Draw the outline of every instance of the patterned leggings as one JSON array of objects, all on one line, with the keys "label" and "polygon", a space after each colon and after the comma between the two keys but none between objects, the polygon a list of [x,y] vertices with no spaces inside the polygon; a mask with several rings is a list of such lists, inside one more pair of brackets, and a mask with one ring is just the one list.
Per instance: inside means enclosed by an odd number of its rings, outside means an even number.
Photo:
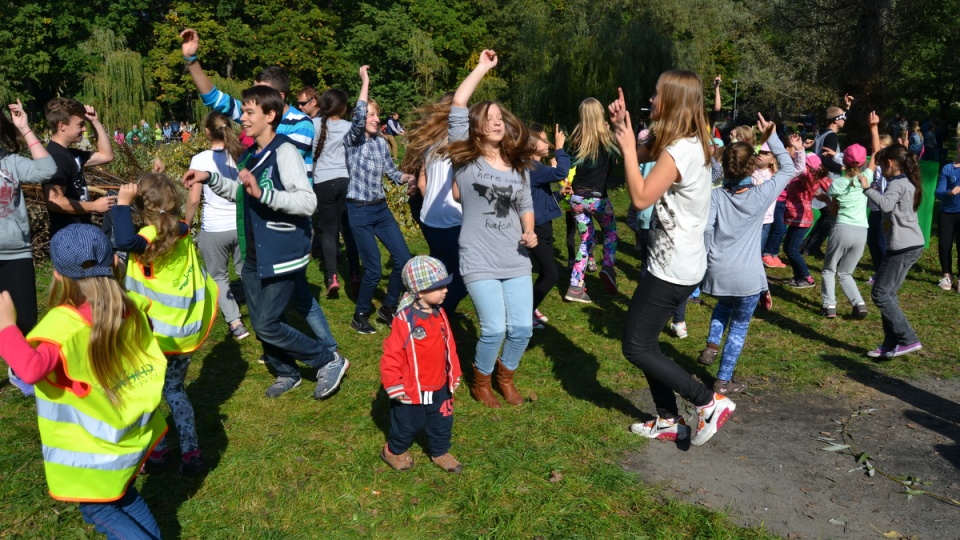
[{"label": "patterned leggings", "polygon": [[[199,450],[194,411],[193,407],[185,391],[184,383],[190,363],[192,354],[167,356],[167,367],[163,389],[163,395],[171,411],[172,417],[180,438],[180,450],[182,456]],[[168,449],[167,436],[156,445],[155,452],[161,452]]]},{"label": "patterned leggings", "polygon": [[760,293],[746,297],[717,297],[717,303],[712,314],[707,343],[719,346],[724,330],[729,328],[726,343],[723,348],[720,366],[717,378],[724,381],[728,381],[732,379],[735,367],[745,342],[751,318],[759,301]]},{"label": "patterned leggings", "polygon": [[608,198],[584,198],[574,194],[570,200],[571,207],[581,241],[572,270],[570,282],[571,286],[580,286],[583,280],[587,263],[595,242],[594,237],[595,232],[593,222],[594,216],[599,221],[603,235],[603,257],[602,266],[613,269],[615,261],[618,237],[613,205]]}]

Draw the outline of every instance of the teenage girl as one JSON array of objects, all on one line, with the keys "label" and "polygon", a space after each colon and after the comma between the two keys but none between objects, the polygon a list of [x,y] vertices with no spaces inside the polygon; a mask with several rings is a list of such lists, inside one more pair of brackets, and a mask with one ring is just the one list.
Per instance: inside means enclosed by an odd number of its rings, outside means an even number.
[{"label": "teenage girl", "polygon": [[[689,430],[680,417],[674,392],[696,405],[698,415],[697,431],[691,442],[695,445],[705,444],[731,416],[736,407],[730,399],[714,392],[693,377],[660,350],[658,336],[676,307],[691,295],[703,278],[706,268],[704,233],[710,205],[712,151],[707,121],[704,115],[703,84],[697,75],[689,71],[671,70],[660,75],[651,103],[651,119],[655,122],[653,140],[645,145],[637,145],[621,89],[619,98],[609,107],[619,146],[623,154],[627,188],[634,206],[643,209],[655,204],[656,223],[650,232],[647,271],[640,278],[627,312],[622,349],[626,359],[645,372],[657,411],[657,418],[649,422],[632,424],[631,430],[649,438],[677,440],[689,436]],[[657,160],[647,178],[640,173],[639,161]]]},{"label": "teenage girl", "polygon": [[922,348],[919,338],[900,308],[897,295],[909,270],[918,260],[923,250],[924,238],[918,224],[917,213],[922,197],[922,184],[916,155],[900,144],[894,144],[880,151],[871,162],[883,167],[883,173],[888,182],[886,190],[882,195],[874,184],[864,191],[868,198],[878,205],[883,214],[882,220],[887,242],[887,252],[876,274],[871,296],[881,315],[884,329],[884,339],[880,346],[868,352],[867,356],[875,358],[890,358],[914,352]]},{"label": "teenage girl", "polygon": [[[207,468],[200,455],[193,407],[184,389],[184,383],[193,352],[201,346],[214,322],[218,293],[216,284],[199,263],[189,232],[189,226],[179,219],[180,198],[178,188],[164,174],[152,173],[144,176],[137,184],[131,183],[121,186],[113,213],[116,230],[117,249],[131,253],[127,269],[126,288],[133,297],[151,301],[147,311],[155,335],[168,363],[163,391],[179,435],[182,461],[178,471],[185,475],[199,474]],[[173,463],[164,439],[152,453],[148,462],[148,468],[161,469]],[[130,204],[135,202],[145,225],[137,234],[131,221]]]},{"label": "teenage girl", "polygon": [[51,308],[26,339],[16,325],[17,314],[9,291],[0,292],[0,354],[26,382],[35,384],[39,431],[43,448],[44,468],[49,494],[58,501],[78,502],[84,519],[110,538],[160,539],[160,528],[133,483],[151,448],[163,437],[167,425],[158,410],[167,362],[151,332],[142,304],[127,296],[114,278],[112,265],[116,262],[109,239],[97,227],[87,224],[71,224],[55,234],[50,243],[50,256],[54,269],[48,304]]},{"label": "teenage girl", "polygon": [[[230,333],[237,341],[248,337],[249,333],[242,321],[239,307],[230,288],[228,260],[232,257],[236,276],[241,276],[243,262],[237,234],[236,204],[217,195],[205,184],[196,184],[189,190],[184,213],[186,223],[192,224],[201,199],[203,199],[203,210],[198,245],[208,272],[217,284],[219,292],[218,304],[225,319],[228,323]],[[211,149],[198,154],[191,159],[190,169],[215,172],[229,178],[238,178],[236,161],[245,149],[236,137],[229,117],[216,111],[210,111],[204,121],[204,130]]]},{"label": "teenage girl", "polygon": [[529,251],[539,265],[540,272],[533,286],[533,306],[532,323],[534,329],[542,329],[548,318],[539,311],[538,307],[557,283],[559,276],[554,254],[553,220],[561,216],[562,213],[551,185],[566,180],[570,167],[570,158],[563,149],[565,134],[560,130],[559,125],[555,125],[555,166],[550,166],[542,162],[549,154],[551,147],[544,127],[533,123],[529,126],[536,148],[535,159],[530,175],[530,181],[535,217],[535,230],[537,237],[537,246]]},{"label": "teenage girl", "polygon": [[[4,194],[0,201],[0,291],[8,291],[17,310],[16,325],[24,335],[37,323],[36,283],[27,204],[22,192],[21,183],[35,184],[47,181],[56,173],[56,164],[42,143],[32,131],[19,99],[16,104],[9,104],[10,118],[0,112],[0,193]],[[22,381],[11,368],[7,370],[9,379],[27,397],[35,395],[32,386]],[[22,137],[30,152],[32,160],[19,155],[21,145],[18,137]]]},{"label": "teenage girl", "polygon": [[468,101],[485,74],[497,65],[498,59],[494,50],[484,50],[476,67],[459,86],[454,96],[450,113],[447,151],[454,168],[453,196],[461,202],[463,210],[463,226],[460,237],[460,269],[479,319],[480,335],[476,348],[471,395],[486,406],[496,408],[501,405],[491,390],[491,378],[496,368],[497,385],[509,405],[520,405],[524,400],[514,384],[514,374],[532,334],[531,314],[533,309],[532,267],[528,250],[537,246],[532,198],[526,170],[535,152],[528,130],[515,116],[495,102],[481,101],[466,109]]},{"label": "teenage girl", "polygon": [[610,295],[617,293],[616,276],[614,267],[618,237],[613,206],[607,195],[607,180],[619,153],[612,133],[605,119],[602,105],[595,98],[589,98],[580,103],[579,114],[580,121],[571,134],[573,165],[577,168],[572,183],[573,194],[570,199],[570,205],[580,238],[580,243],[572,269],[569,287],[565,296],[565,300],[586,303],[592,302],[584,289],[584,278],[589,256],[592,252],[595,240],[594,217],[598,220],[603,236],[603,257],[600,278]]}]

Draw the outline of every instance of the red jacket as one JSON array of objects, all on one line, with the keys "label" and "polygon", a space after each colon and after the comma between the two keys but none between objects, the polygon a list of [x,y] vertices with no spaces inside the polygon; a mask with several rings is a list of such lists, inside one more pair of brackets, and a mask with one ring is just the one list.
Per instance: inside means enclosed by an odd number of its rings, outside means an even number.
[{"label": "red jacket", "polygon": [[804,173],[791,180],[785,189],[786,197],[785,204],[784,223],[789,226],[805,228],[813,227],[813,215],[811,203],[818,191],[826,192],[833,181],[828,177],[819,179],[805,171]]},{"label": "red jacket", "polygon": [[[397,314],[393,319],[391,333],[383,342],[383,353],[380,363],[382,385],[391,399],[397,399],[406,404],[423,404],[424,392],[421,386],[421,373],[431,370],[443,369],[447,385],[452,395],[460,383],[461,371],[455,343],[451,334],[449,321],[441,308],[436,313],[425,319],[419,318],[414,312],[414,307],[408,307]],[[430,333],[440,331],[440,340],[429,339],[429,343],[443,343],[442,347],[435,346],[429,349],[421,345],[427,337],[434,338]]]}]

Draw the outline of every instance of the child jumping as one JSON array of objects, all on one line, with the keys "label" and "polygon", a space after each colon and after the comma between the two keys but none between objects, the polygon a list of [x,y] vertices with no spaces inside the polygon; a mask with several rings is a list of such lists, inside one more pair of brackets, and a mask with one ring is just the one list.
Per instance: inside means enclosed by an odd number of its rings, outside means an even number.
[{"label": "child jumping", "polygon": [[[182,460],[179,470],[180,474],[194,475],[202,472],[207,468],[200,455],[193,407],[184,389],[184,383],[193,352],[201,346],[214,323],[217,307],[218,287],[200,264],[187,224],[179,219],[180,197],[176,186],[164,174],[152,173],[144,176],[138,184],[129,183],[121,186],[113,212],[117,249],[131,253],[126,275],[126,287],[132,297],[149,302],[148,315],[160,348],[167,357],[167,368],[163,391],[179,435]],[[147,462],[148,469],[161,469],[173,464],[165,438],[159,443]],[[130,209],[131,202],[136,204],[145,224],[138,234],[133,225]]]},{"label": "child jumping", "polygon": [[158,413],[167,363],[141,307],[125,293],[114,278],[112,265],[116,259],[106,235],[92,224],[70,224],[55,235],[50,241],[50,256],[54,270],[48,305],[52,308],[25,338],[16,325],[16,312],[9,292],[0,292],[0,354],[24,381],[35,385],[39,430],[47,485],[52,499],[78,503],[84,520],[112,538],[160,539],[160,531],[155,519],[134,486],[134,480],[151,449],[167,432],[163,415]]},{"label": "child jumping", "polygon": [[460,383],[461,370],[449,321],[441,306],[452,278],[438,259],[426,256],[415,256],[404,266],[402,275],[403,283],[409,292],[404,294],[392,323],[391,333],[384,342],[380,366],[382,384],[391,400],[390,418],[391,422],[388,439],[381,452],[381,459],[396,470],[410,470],[415,464],[407,451],[420,431],[425,431],[428,439],[428,449],[432,463],[451,473],[460,473],[463,467],[449,452],[453,423],[453,393]]}]

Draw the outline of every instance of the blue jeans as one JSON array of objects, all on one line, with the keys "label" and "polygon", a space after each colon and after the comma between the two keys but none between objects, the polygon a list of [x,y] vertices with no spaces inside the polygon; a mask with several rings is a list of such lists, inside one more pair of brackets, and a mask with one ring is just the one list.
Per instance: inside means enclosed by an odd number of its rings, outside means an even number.
[{"label": "blue jeans", "polygon": [[747,297],[719,297],[712,314],[708,336],[707,343],[719,346],[724,331],[729,327],[726,343],[723,348],[717,379],[724,381],[731,380],[738,359],[744,345],[751,318],[759,302],[760,294]]},{"label": "blue jeans", "polygon": [[[762,255],[779,256],[781,247],[786,231],[786,227],[784,221],[785,208],[786,204],[784,201],[778,201],[775,206],[774,216],[774,220],[769,229],[769,233],[762,245]],[[768,225],[764,225],[765,230]]]},{"label": "blue jeans", "polygon": [[467,296],[467,290],[459,270],[459,240],[461,225],[448,228],[437,228],[422,224],[420,229],[430,249],[430,256],[435,257],[443,263],[452,279],[447,288],[447,295],[442,306],[449,316],[454,313],[461,300]]},{"label": "blue jeans", "polygon": [[306,289],[305,269],[284,275],[261,279],[255,266],[249,262],[244,265],[242,272],[243,283],[251,321],[258,338],[262,344],[267,363],[277,376],[299,378],[300,374],[296,363],[297,359],[316,370],[336,358],[334,354],[320,339],[307,336],[287,323],[284,316],[285,311],[298,292]]},{"label": "blue jeans", "polygon": [[799,227],[790,225],[787,230],[784,247],[788,260],[792,267],[795,279],[804,279],[810,276],[808,267],[802,254],[801,253],[800,246],[809,229],[808,227]]},{"label": "blue jeans", "polygon": [[159,527],[149,508],[132,483],[127,491],[119,500],[108,503],[79,503],[79,509],[85,521],[95,526],[97,531],[106,535],[109,540],[147,539],[152,540],[160,540],[161,535]]},{"label": "blue jeans", "polygon": [[884,333],[883,348],[891,349],[898,345],[909,345],[919,341],[918,336],[907,320],[899,305],[897,294],[903,283],[909,270],[918,260],[923,250],[922,246],[902,252],[886,254],[877,272],[871,294],[872,300],[880,311]]},{"label": "blue jeans", "polygon": [[348,218],[357,246],[364,272],[357,298],[356,312],[368,315],[373,311],[372,299],[381,277],[382,268],[380,251],[377,242],[378,238],[395,261],[393,270],[390,275],[384,305],[396,307],[403,289],[401,274],[404,265],[412,258],[395,218],[386,203],[362,206],[358,202],[347,200]]},{"label": "blue jeans", "polygon": [[306,279],[296,281],[296,287],[292,301],[295,309],[303,318],[315,336],[326,348],[332,352],[338,350],[338,343],[333,337],[330,328],[320,305],[310,292]]},{"label": "blue jeans", "polygon": [[474,363],[478,371],[485,375],[492,373],[502,344],[501,361],[506,368],[512,370],[516,369],[532,335],[532,324],[533,296],[531,275],[502,280],[490,279],[474,281],[466,285],[477,312],[480,324],[480,335],[476,348]]}]

